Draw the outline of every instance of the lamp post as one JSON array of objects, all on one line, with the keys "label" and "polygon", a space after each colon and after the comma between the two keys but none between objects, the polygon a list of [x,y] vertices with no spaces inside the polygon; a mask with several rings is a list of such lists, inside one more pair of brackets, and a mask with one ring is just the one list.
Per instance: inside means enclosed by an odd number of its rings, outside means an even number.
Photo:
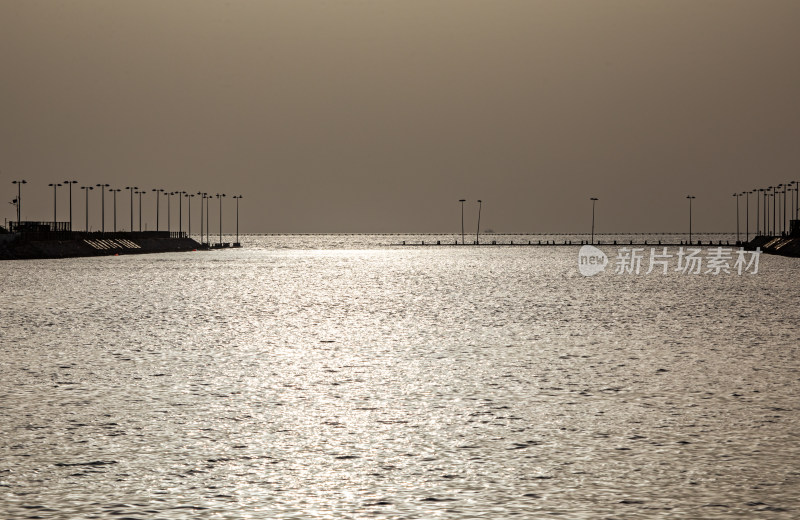
[{"label": "lamp post", "polygon": [[196,195],[187,192],[184,196],[187,198],[188,207],[187,212],[188,232],[187,236],[191,239],[191,202],[192,198]]},{"label": "lamp post", "polygon": [[156,192],[157,197],[156,204],[156,230],[158,233],[159,229],[159,220],[160,214],[159,216],[160,209],[159,198],[159,194],[165,190],[163,189],[152,189],[152,191]]},{"label": "lamp post", "polygon": [[482,205],[482,200],[478,199],[479,206],[479,210],[477,226],[476,233],[476,244],[479,245],[479,240],[480,224]]},{"label": "lamp post", "polygon": [[117,193],[122,190],[118,188],[111,188],[110,190],[113,194],[113,230],[115,234],[117,231],[117,208],[116,199]]},{"label": "lamp post", "polygon": [[18,194],[16,206],[17,212],[17,227],[21,226],[20,225],[21,219],[21,185],[28,182],[25,180],[14,180],[11,184],[16,184],[18,188]]},{"label": "lamp post", "polygon": [[134,217],[133,200],[133,196],[137,189],[139,188],[134,186],[134,187],[129,186],[124,189],[129,190],[130,194],[130,231],[133,232],[134,228]]},{"label": "lamp post", "polygon": [[776,205],[777,200],[776,191],[777,187],[773,186],[772,189],[773,191],[772,196],[773,218],[773,227],[772,225],[773,236],[777,236],[777,222],[776,218],[777,212],[777,203]]},{"label": "lamp post", "polygon": [[692,200],[695,199],[695,196],[687,195],[686,199],[689,199],[689,243],[691,246],[692,242]]},{"label": "lamp post", "polygon": [[786,213],[786,202],[787,186],[785,183],[783,187],[784,188],[783,195],[783,221],[782,228],[783,234],[785,234],[787,230]]},{"label": "lamp post", "polygon": [[740,241],[739,222],[739,197],[740,193],[737,192],[732,195],[736,198],[736,229],[737,245]]},{"label": "lamp post", "polygon": [[72,229],[73,220],[72,215],[72,184],[76,184],[78,182],[74,180],[67,180],[69,181],[65,181],[62,183],[69,186],[69,214],[70,232]]},{"label": "lamp post", "polygon": [[171,231],[171,223],[170,225],[171,219],[171,196],[175,193],[173,192],[164,192],[167,197],[167,217],[168,215],[167,230],[169,234]]},{"label": "lamp post", "polygon": [[594,242],[593,238],[595,226],[595,204],[598,199],[599,198],[593,197],[589,199],[592,201],[592,217],[591,238],[591,243],[593,246]]},{"label": "lamp post", "polygon": [[182,233],[182,198],[186,192],[184,191],[178,191],[174,193],[176,193],[178,197],[179,203],[179,228],[177,232]]},{"label": "lamp post", "polygon": [[53,187],[54,195],[54,200],[53,198],[54,205],[53,222],[53,226],[52,231],[55,231],[57,219],[57,188],[63,185],[60,183],[51,183],[47,185]]},{"label": "lamp post", "polygon": [[104,194],[105,188],[109,186],[109,184],[97,184],[96,186],[101,188],[101,232],[104,233],[104,214],[105,216],[104,207]]},{"label": "lamp post", "polygon": [[222,243],[222,198],[226,196],[225,194],[216,194],[216,196],[219,200],[219,229],[220,237],[219,235],[220,243],[221,245]]},{"label": "lamp post", "polygon": [[231,197],[235,199],[236,199],[236,244],[239,244],[239,201],[242,197],[242,195],[238,195]]},{"label": "lamp post", "polygon": [[746,242],[749,242],[749,196],[751,192],[752,191],[746,191],[743,193],[746,197]]},{"label": "lamp post", "polygon": [[206,197],[206,193],[202,192],[198,192],[197,195],[201,197],[200,201],[201,203],[201,214],[200,219],[201,231],[200,236],[201,234],[201,245],[204,240],[204,202]]},{"label": "lamp post", "polygon": [[769,217],[769,190],[772,188],[770,187],[763,189],[764,193],[764,214],[763,221],[765,236],[770,236],[769,220],[768,215]]},{"label": "lamp post", "polygon": [[81,186],[81,187],[85,192],[86,198],[85,196],[86,201],[85,214],[85,230],[88,234],[89,230],[88,222],[89,218],[89,214],[88,195],[90,190],[93,190],[93,187],[89,186]]},{"label": "lamp post", "polygon": [[144,191],[146,190],[139,190],[135,192],[139,197],[139,229],[140,234],[142,231],[142,195],[147,192]]},{"label": "lamp post", "polygon": [[458,199],[461,204],[461,229],[462,241],[462,245],[464,245],[464,205],[465,199]]},{"label": "lamp post", "polygon": [[760,196],[761,189],[754,189],[753,192],[756,196],[757,207],[756,212],[757,220],[755,233],[758,237],[760,234],[760,202],[761,194]]}]

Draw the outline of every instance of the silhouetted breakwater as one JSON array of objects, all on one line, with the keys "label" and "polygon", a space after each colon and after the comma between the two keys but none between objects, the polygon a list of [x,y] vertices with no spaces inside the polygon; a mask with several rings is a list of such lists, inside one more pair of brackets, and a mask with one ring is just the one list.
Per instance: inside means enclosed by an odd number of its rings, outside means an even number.
[{"label": "silhouetted breakwater", "polygon": [[182,233],[165,231],[101,233],[65,231],[67,232],[17,233],[0,234],[0,260],[25,259],[42,259],[156,253],[193,251],[209,248],[207,244],[201,244]]},{"label": "silhouetted breakwater", "polygon": [[747,250],[754,250],[758,248],[765,253],[773,254],[791,257],[800,257],[800,236],[787,236],[781,237],[763,236],[759,236],[744,245]]}]

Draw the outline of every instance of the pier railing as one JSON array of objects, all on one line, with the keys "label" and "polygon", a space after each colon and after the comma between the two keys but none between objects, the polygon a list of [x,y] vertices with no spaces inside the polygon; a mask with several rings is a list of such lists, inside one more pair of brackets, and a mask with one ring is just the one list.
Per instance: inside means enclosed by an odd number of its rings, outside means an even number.
[{"label": "pier railing", "polygon": [[24,241],[45,240],[120,239],[141,239],[164,238],[182,239],[188,237],[187,233],[182,231],[119,231],[115,232],[109,231],[72,231],[69,222],[40,222],[26,221],[18,223],[14,222],[9,223],[9,232],[16,234],[17,239]]}]

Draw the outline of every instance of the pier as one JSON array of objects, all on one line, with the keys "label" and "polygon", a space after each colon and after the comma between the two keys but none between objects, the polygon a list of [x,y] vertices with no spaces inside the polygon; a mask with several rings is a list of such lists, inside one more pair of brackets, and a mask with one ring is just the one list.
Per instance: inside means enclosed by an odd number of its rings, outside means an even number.
[{"label": "pier", "polygon": [[190,238],[183,232],[157,231],[127,232],[108,232],[72,231],[69,222],[49,222],[24,221],[9,223],[9,229],[0,233],[0,260],[19,259],[38,259],[120,255],[168,252],[180,252],[210,249],[207,244],[202,244]]}]

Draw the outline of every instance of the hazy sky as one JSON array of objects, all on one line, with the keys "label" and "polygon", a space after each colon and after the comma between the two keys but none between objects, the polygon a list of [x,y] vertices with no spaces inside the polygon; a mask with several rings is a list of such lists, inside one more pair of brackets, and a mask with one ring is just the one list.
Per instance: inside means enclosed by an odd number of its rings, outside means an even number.
[{"label": "hazy sky", "polygon": [[[466,198],[467,227],[474,228],[478,198],[484,200],[483,227],[506,232],[581,232],[590,229],[590,196],[598,196],[598,231],[683,231],[687,226],[687,193],[695,195],[695,229],[710,231],[735,230],[733,192],[800,179],[800,1],[414,0],[329,1],[77,0],[62,1],[0,0],[0,218],[13,218],[14,179],[24,179],[23,219],[52,219],[52,182],[73,178],[85,183],[242,194],[241,229],[248,232],[453,232],[460,228],[459,198]],[[75,219],[83,224],[83,192],[75,192]],[[148,195],[144,220],[154,227],[154,196]],[[120,220],[127,227],[128,197],[119,198]],[[99,217],[100,195],[92,192],[90,216]],[[60,220],[66,220],[66,191],[59,192]],[[226,199],[225,217],[232,225],[233,203]]]}]

